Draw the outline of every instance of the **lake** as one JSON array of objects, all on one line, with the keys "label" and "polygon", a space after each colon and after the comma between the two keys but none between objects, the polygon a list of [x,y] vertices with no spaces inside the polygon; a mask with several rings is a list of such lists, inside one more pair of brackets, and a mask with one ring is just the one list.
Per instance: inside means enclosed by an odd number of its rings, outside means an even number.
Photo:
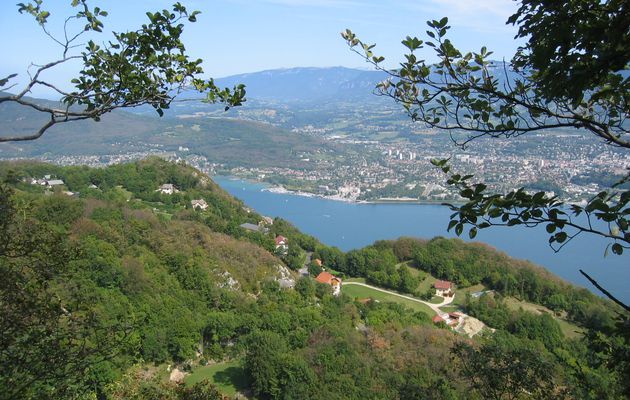
[{"label": "lake", "polygon": [[[227,177],[215,176],[214,180],[225,190],[261,214],[272,217],[280,217],[289,221],[304,232],[314,236],[327,245],[336,246],[345,251],[366,246],[379,239],[393,239],[403,236],[430,238],[437,236],[456,237],[446,231],[451,211],[444,206],[406,203],[401,204],[383,203],[370,204],[342,202],[315,197],[308,197],[291,194],[265,191],[266,185]],[[557,275],[577,285],[585,287],[599,293],[579,272],[580,267],[617,297],[626,303],[630,303],[630,251],[619,257],[611,253],[605,258],[604,253],[607,242],[595,236],[586,234],[576,237],[557,254],[547,244],[548,236],[544,228],[505,227],[492,227],[478,232],[475,241],[485,242],[515,258],[526,259],[543,266]],[[467,233],[461,238],[467,241]]]}]

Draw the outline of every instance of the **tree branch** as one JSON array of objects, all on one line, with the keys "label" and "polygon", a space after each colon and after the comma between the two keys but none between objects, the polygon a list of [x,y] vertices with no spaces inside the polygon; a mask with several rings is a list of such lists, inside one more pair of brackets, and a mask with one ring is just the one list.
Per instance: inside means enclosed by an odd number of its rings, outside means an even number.
[{"label": "tree branch", "polygon": [[628,312],[630,312],[630,306],[627,305],[618,299],[605,289],[596,281],[581,269],[579,271],[584,277],[607,297]]}]

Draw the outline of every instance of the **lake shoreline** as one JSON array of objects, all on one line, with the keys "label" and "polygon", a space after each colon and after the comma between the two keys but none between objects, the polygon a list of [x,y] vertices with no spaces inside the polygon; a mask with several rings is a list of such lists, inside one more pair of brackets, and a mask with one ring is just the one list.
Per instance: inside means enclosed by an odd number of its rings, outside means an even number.
[{"label": "lake shoreline", "polygon": [[[221,187],[261,214],[286,219],[302,231],[315,237],[323,243],[348,251],[368,246],[379,240],[392,240],[403,236],[430,239],[437,236],[452,238],[458,237],[447,229],[452,211],[438,203],[396,202],[385,202],[355,203],[347,201],[336,201],[312,194],[302,196],[283,188],[281,194],[269,190],[270,184],[236,177],[216,176],[217,182]],[[630,278],[630,271],[627,267],[629,255],[603,257],[607,241],[593,236],[581,236],[572,241],[564,250],[557,254],[549,248],[546,229],[542,226],[537,228],[520,227],[487,229],[481,230],[474,240],[486,243],[514,258],[531,261],[572,283],[595,291],[578,270],[584,270],[623,301],[630,301],[630,289],[625,284]],[[469,241],[467,235],[459,239]]]},{"label": "lake shoreline", "polygon": [[360,200],[342,197],[335,195],[324,195],[297,190],[291,190],[279,185],[274,185],[268,182],[231,175],[216,175],[214,176],[232,180],[239,180],[261,185],[266,186],[260,190],[278,194],[285,194],[311,198],[316,198],[354,204],[404,204],[431,205],[446,206],[446,201],[450,204],[464,204],[463,202],[455,200],[450,201],[446,200],[435,201],[427,200],[421,200],[407,197],[401,198],[384,198],[373,200]]}]

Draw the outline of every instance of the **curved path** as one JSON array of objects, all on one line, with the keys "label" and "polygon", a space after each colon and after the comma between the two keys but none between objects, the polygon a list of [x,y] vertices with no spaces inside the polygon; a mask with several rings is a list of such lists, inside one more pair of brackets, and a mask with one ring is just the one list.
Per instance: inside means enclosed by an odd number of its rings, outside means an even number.
[{"label": "curved path", "polygon": [[430,307],[435,313],[439,315],[445,313],[439,309],[439,307],[447,305],[451,303],[454,299],[454,295],[451,297],[444,297],[443,303],[435,304],[428,302],[412,297],[404,295],[377,287],[359,282],[342,282],[342,293],[343,291],[343,286],[348,285],[356,285],[365,287],[399,297],[424,304]]}]

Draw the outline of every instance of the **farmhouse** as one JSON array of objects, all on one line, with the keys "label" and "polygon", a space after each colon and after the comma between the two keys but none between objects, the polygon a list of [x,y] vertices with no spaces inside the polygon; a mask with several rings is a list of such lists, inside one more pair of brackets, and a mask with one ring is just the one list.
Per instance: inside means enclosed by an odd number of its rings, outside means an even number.
[{"label": "farmhouse", "polygon": [[191,200],[191,204],[194,210],[195,209],[199,209],[204,210],[208,208],[208,205],[204,199],[199,199],[195,200]]},{"label": "farmhouse", "polygon": [[449,297],[453,295],[453,285],[451,282],[442,280],[436,280],[436,281],[433,285],[436,291],[436,296]]},{"label": "farmhouse", "polygon": [[275,239],[275,247],[276,251],[285,254],[288,252],[288,239],[282,235],[278,235]]},{"label": "farmhouse", "polygon": [[59,179],[50,179],[52,180],[47,180],[46,183],[47,186],[59,186],[64,185],[64,181]]},{"label": "farmhouse", "polygon": [[171,194],[179,192],[179,190],[177,190],[173,184],[167,183],[162,185],[156,191],[160,192],[162,194],[166,194],[171,195]]},{"label": "farmhouse", "polygon": [[436,315],[432,318],[432,322],[435,324],[443,323],[449,327],[454,328],[458,326],[463,319],[464,315],[458,312],[451,312],[449,313],[444,313]]},{"label": "farmhouse", "polygon": [[333,295],[337,296],[340,294],[342,282],[340,278],[336,277],[328,272],[323,271],[314,279],[320,283],[327,284],[331,285],[333,289]]}]

